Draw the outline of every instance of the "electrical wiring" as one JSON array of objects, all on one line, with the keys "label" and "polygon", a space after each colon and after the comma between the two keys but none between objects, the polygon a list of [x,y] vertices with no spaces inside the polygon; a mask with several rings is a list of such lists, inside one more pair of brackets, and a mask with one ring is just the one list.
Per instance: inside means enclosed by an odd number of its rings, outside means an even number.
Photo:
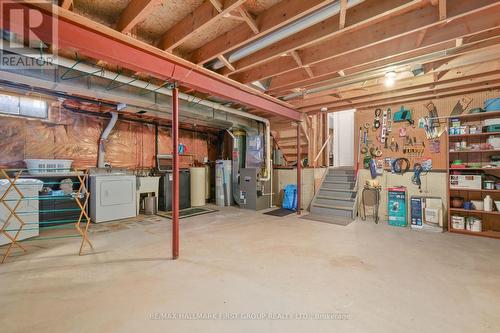
[{"label": "electrical wiring", "polygon": [[[408,159],[406,158],[398,158],[391,162],[392,170],[394,173],[403,175],[404,173],[408,172],[408,171],[410,167],[410,163]],[[404,164],[404,168],[403,166]]]}]

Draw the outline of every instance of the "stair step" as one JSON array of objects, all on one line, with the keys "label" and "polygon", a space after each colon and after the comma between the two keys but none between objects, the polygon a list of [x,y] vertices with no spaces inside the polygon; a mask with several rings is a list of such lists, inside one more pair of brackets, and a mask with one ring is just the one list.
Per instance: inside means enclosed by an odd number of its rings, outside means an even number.
[{"label": "stair step", "polygon": [[344,184],[353,184],[356,182],[352,181],[346,181],[330,180],[326,180],[323,182],[327,183],[331,183]]},{"label": "stair step", "polygon": [[322,184],[321,189],[353,189],[355,184],[354,182],[346,182],[328,181],[324,181]]},{"label": "stair step", "polygon": [[325,177],[325,181],[344,182],[355,182],[355,179],[353,175],[340,175],[336,174],[334,175],[328,175]]},{"label": "stair step", "polygon": [[336,189],[324,188],[320,188],[321,191],[338,192],[348,192],[355,193],[358,191],[351,189]]},{"label": "stair step", "polygon": [[320,204],[314,203],[313,206],[316,207],[326,208],[331,209],[344,210],[349,211],[353,211],[353,207],[345,206],[337,206],[324,204]]},{"label": "stair step", "polygon": [[334,200],[345,201],[354,202],[354,200],[355,198],[340,197],[334,196],[333,197],[331,196],[319,195],[318,194],[317,199]]}]

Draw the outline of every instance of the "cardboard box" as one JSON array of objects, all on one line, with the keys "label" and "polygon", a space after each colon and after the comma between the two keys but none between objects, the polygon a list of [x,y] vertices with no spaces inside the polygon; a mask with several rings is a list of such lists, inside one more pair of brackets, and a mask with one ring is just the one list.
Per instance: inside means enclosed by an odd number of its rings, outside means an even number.
[{"label": "cardboard box", "polygon": [[482,189],[482,176],[480,175],[450,175],[450,188],[453,189]]}]

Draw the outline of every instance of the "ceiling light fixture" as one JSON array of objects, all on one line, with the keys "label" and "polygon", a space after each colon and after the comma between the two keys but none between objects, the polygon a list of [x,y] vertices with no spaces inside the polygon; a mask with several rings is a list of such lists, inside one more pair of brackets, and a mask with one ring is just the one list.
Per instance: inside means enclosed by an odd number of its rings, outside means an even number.
[{"label": "ceiling light fixture", "polygon": [[384,85],[387,87],[391,87],[394,85],[396,78],[396,73],[393,71],[389,71],[391,72],[387,72],[385,75]]}]

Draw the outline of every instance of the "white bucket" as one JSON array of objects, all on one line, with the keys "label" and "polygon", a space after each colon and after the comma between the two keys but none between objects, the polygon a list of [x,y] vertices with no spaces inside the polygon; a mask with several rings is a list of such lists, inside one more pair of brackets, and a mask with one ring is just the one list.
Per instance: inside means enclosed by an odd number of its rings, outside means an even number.
[{"label": "white bucket", "polygon": [[468,230],[472,232],[481,232],[482,230],[482,220],[478,218],[474,217],[468,217],[466,223],[467,230]]},{"label": "white bucket", "polygon": [[465,218],[461,216],[453,216],[451,217],[452,223],[452,228],[461,230],[465,229]]}]

